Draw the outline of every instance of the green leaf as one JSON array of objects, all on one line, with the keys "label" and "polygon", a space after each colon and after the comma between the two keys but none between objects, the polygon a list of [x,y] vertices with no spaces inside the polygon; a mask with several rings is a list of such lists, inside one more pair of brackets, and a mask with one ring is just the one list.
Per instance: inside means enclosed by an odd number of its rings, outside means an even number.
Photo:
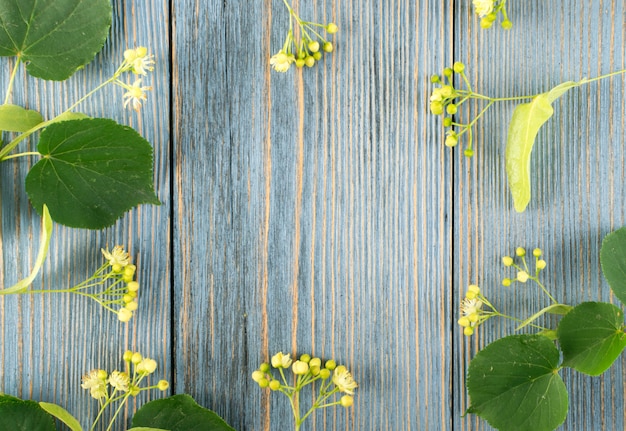
[{"label": "green leaf", "polygon": [[549,306],[544,308],[528,318],[521,323],[515,330],[519,330],[523,328],[528,325],[541,316],[546,313],[553,314],[562,315],[566,314],[574,308],[568,305],[562,304],[553,304]]},{"label": "green leaf", "polygon": [[468,412],[476,414],[484,418],[494,427],[500,430],[519,431],[536,431],[553,430],[564,422],[568,407],[568,398],[566,388],[558,373],[559,352],[552,341],[542,335],[514,335],[499,339],[489,345],[475,356],[470,363],[467,376],[467,386],[471,402]]},{"label": "green leaf", "polygon": [[60,406],[56,404],[49,403],[43,402],[39,402],[40,407],[48,413],[58,419],[70,428],[71,431],[82,431],[82,428],[80,424],[77,419],[72,416],[69,412]]},{"label": "green leaf", "polygon": [[29,286],[30,286],[37,275],[46,259],[53,228],[53,224],[47,206],[43,205],[42,226],[41,232],[40,236],[41,238],[40,246],[36,260],[32,270],[28,277],[19,281],[11,287],[6,289],[0,289],[0,295],[6,295],[26,292]]},{"label": "green leaf", "polygon": [[92,118],[87,115],[83,113],[69,111],[61,114],[50,121],[51,125],[53,123],[64,121],[73,120],[87,119]]},{"label": "green leaf", "polygon": [[153,151],[151,145],[134,130],[107,119],[84,119],[65,121],[52,124],[41,133],[38,150],[44,156],[30,171],[26,178],[26,190],[34,207],[40,212],[45,203],[48,207],[53,220],[66,226],[93,229],[100,229],[111,225],[127,211],[141,203],[160,204],[153,190]]},{"label": "green leaf", "polygon": [[23,400],[5,395],[0,397],[0,430],[21,431],[56,431],[56,428],[53,417],[44,411],[36,402]]},{"label": "green leaf", "polygon": [[507,175],[509,187],[513,197],[515,210],[522,213],[529,203],[531,194],[530,187],[530,157],[538,131],[542,126],[553,114],[553,109],[546,95],[539,95],[531,102],[518,105],[514,112],[510,123],[505,154]]},{"label": "green leaf", "polygon": [[25,63],[28,73],[39,78],[57,81],[67,79],[77,70],[91,61],[102,48],[108,34],[108,30],[111,24],[112,11],[110,0],[57,0],[53,1],[35,0],[0,0],[0,56],[17,56]]},{"label": "green leaf", "polygon": [[174,431],[235,431],[225,421],[212,411],[198,405],[191,396],[182,394],[163,399],[152,401],[146,404],[137,411],[132,420],[132,427],[152,427]]},{"label": "green leaf", "polygon": [[557,334],[563,355],[563,366],[571,367],[583,373],[595,376],[600,374],[607,370],[626,347],[626,336],[624,332],[623,313],[619,308],[609,303],[586,302],[577,306],[561,320],[557,329]]},{"label": "green leaf", "polygon": [[134,427],[128,430],[129,431],[171,431],[158,428],[146,427]]},{"label": "green leaf", "polygon": [[546,97],[550,103],[552,103],[559,98],[570,89],[577,87],[585,83],[587,80],[582,80],[578,82],[570,81],[564,82],[551,89],[549,92],[545,93]]},{"label": "green leaf", "polygon": [[603,273],[616,297],[623,303],[626,304],[626,227],[623,227],[605,236],[603,240],[600,253],[600,260]]},{"label": "green leaf", "polygon": [[25,132],[44,121],[43,118],[39,112],[32,110],[28,110],[20,106],[9,104],[0,105],[0,131],[19,132]]}]

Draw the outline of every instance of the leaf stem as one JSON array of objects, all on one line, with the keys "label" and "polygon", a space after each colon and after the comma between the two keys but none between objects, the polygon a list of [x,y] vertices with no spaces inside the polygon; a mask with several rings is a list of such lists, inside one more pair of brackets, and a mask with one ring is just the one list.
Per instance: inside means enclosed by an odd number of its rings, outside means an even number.
[{"label": "leaf stem", "polygon": [[4,102],[5,105],[8,104],[12,90],[14,82],[19,65],[21,61],[20,55],[18,53],[15,65],[11,73],[10,79],[8,84],[7,91]]},{"label": "leaf stem", "polygon": [[41,153],[37,152],[24,152],[22,153],[15,154],[8,156],[4,157],[1,161],[4,161],[9,159],[16,158],[24,156],[28,156],[33,155],[33,156],[38,155],[36,156],[41,156]]},{"label": "leaf stem", "polygon": [[625,69],[613,72],[590,79],[585,79],[580,83],[585,84],[600,80],[617,75],[626,73],[626,69]]}]

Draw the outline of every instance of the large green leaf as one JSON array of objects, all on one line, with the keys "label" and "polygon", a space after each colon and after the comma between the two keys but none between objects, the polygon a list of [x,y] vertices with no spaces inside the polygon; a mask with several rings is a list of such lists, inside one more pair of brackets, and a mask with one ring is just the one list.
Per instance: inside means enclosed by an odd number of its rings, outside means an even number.
[{"label": "large green leaf", "polygon": [[616,297],[623,303],[626,304],[626,226],[607,235],[603,240],[600,253],[601,264],[603,273]]},{"label": "large green leaf", "polygon": [[53,417],[44,411],[36,402],[30,401],[26,401],[10,396],[4,395],[0,397],[0,430],[13,431],[56,431],[56,428]]},{"label": "large green leaf", "polygon": [[51,415],[58,419],[70,428],[71,431],[82,431],[82,428],[80,424],[77,419],[73,416],[66,410],[60,406],[52,403],[40,402],[39,404],[41,408]]},{"label": "large green leaf", "polygon": [[172,396],[168,398],[152,401],[146,404],[137,411],[132,420],[132,427],[149,427],[174,431],[235,431],[225,421],[212,411],[200,406],[188,395],[181,394]]},{"label": "large green leaf", "polygon": [[0,131],[21,132],[25,132],[44,121],[39,112],[32,110],[28,110],[20,106],[9,104],[0,105]]},{"label": "large green leaf", "polygon": [[508,183],[514,202],[515,211],[522,212],[526,209],[531,197],[530,184],[530,158],[537,134],[542,125],[553,115],[553,109],[546,95],[539,95],[531,102],[518,105],[513,114],[509,127],[505,154]]},{"label": "large green leaf", "polygon": [[112,11],[110,0],[0,0],[0,56],[19,56],[21,61],[25,62],[28,73],[39,78],[54,80],[65,80],[81,67],[90,62],[101,49],[106,39],[111,22]]},{"label": "large green leaf", "polygon": [[623,312],[614,305],[606,303],[586,302],[577,306],[560,321],[557,331],[560,346],[563,353],[563,365],[573,368],[581,372],[591,375],[599,375],[609,368],[626,346],[626,335],[624,331],[624,321]]},{"label": "large green leaf", "polygon": [[476,414],[484,418],[494,427],[501,430],[516,431],[543,431],[553,430],[565,420],[568,407],[568,398],[566,388],[558,372],[559,352],[552,341],[542,335],[514,335],[497,340],[478,353],[470,363],[467,376],[467,386],[471,402],[468,412]]},{"label": "large green leaf", "polygon": [[100,229],[111,225],[128,210],[141,203],[160,204],[153,190],[153,151],[151,145],[134,130],[107,119],[83,119],[65,121],[51,124],[41,134],[37,150],[44,156],[30,171],[26,178],[26,190],[35,208],[41,213],[44,203],[48,206],[52,219],[59,223],[72,227]]}]

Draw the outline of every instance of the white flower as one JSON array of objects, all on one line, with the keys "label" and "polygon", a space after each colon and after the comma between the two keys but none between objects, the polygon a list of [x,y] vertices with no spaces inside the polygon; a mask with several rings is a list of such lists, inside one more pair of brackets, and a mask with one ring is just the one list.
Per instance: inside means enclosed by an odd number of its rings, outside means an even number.
[{"label": "white flower", "polygon": [[292,55],[285,54],[282,50],[270,58],[270,64],[276,71],[281,72],[285,72],[289,69],[291,64],[295,62],[295,57]]},{"label": "white flower", "polygon": [[129,322],[133,315],[133,312],[127,308],[126,307],[122,307],[118,312],[118,319],[122,322]]},{"label": "white flower", "polygon": [[82,388],[90,390],[90,395],[94,398],[99,400],[107,397],[106,380],[106,372],[103,370],[96,370],[91,371],[83,376],[82,379],[83,383],[81,385]]},{"label": "white flower", "polygon": [[442,101],[444,98],[442,94],[442,89],[440,88],[435,88],[432,93],[430,97],[430,101]]},{"label": "white flower", "polygon": [[144,358],[141,362],[137,364],[136,368],[136,372],[140,373],[141,374],[151,374],[155,371],[157,367],[157,363],[155,360],[148,358]]},{"label": "white flower", "polygon": [[115,246],[111,252],[107,252],[109,250],[101,249],[101,251],[106,260],[108,260],[111,266],[115,265],[119,265],[123,267],[129,264],[129,253],[125,252],[124,247],[117,245],[119,246]]},{"label": "white flower", "polygon": [[131,86],[126,85],[125,87],[128,91],[123,95],[124,100],[124,107],[131,105],[136,112],[140,110],[142,101],[147,100],[146,91],[152,90],[152,87],[148,86],[141,86],[141,79],[137,79]]},{"label": "white flower", "polygon": [[125,372],[121,372],[116,370],[112,372],[108,379],[108,382],[111,386],[120,391],[126,392],[129,390],[130,378]]},{"label": "white flower", "polygon": [[138,75],[147,75],[147,71],[152,71],[154,62],[153,55],[147,55],[147,49],[144,47],[139,47],[134,49],[129,49],[124,52],[124,57],[127,64],[131,66],[130,70],[134,73]]},{"label": "white flower", "polygon": [[297,360],[298,361],[293,362],[292,368],[295,375],[305,375],[309,370],[309,365],[305,362]]},{"label": "white flower", "polygon": [[271,363],[274,368],[289,368],[292,363],[292,361],[289,354],[284,355],[282,352],[278,352],[278,353],[274,355],[271,359]]},{"label": "white flower", "polygon": [[468,317],[470,316],[479,314],[482,307],[483,303],[480,299],[473,299],[465,298],[461,304],[461,311],[464,317]]},{"label": "white flower", "polygon": [[489,14],[493,11],[494,4],[494,0],[473,0],[473,6],[474,4],[476,14],[481,18]]},{"label": "white flower", "polygon": [[358,387],[358,384],[354,381],[352,376],[345,366],[341,365],[335,368],[332,380],[339,390],[349,395],[354,395],[354,389]]}]

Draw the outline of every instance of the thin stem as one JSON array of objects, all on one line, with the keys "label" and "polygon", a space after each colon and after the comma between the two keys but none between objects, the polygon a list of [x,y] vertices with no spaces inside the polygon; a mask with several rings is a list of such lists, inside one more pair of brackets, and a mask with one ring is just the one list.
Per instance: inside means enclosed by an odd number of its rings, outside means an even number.
[{"label": "thin stem", "polygon": [[[504,318],[512,320],[521,323],[525,322],[521,319],[517,318],[497,312],[498,313],[494,313],[494,315]],[[539,325],[537,325],[529,322],[528,326],[530,326],[534,327],[538,329],[548,330],[550,329]]]},{"label": "thin stem", "polygon": [[113,417],[109,423],[108,427],[107,427],[106,431],[110,431],[111,427],[112,427],[115,420],[117,416],[126,403],[127,400],[130,395],[128,392],[122,401],[119,406],[116,410]]},{"label": "thin stem", "polygon": [[530,279],[534,281],[555,304],[558,304],[558,302],[548,291],[545,287],[539,280],[537,277],[529,277]]},{"label": "thin stem", "polygon": [[15,77],[20,63],[21,62],[19,54],[18,55],[15,64],[15,65],[11,73],[10,79],[8,84],[6,98],[5,96],[4,104],[8,104],[12,90],[14,82]]},{"label": "thin stem", "polygon": [[486,106],[471,122],[467,124],[466,129],[458,134],[459,138],[461,136],[472,127],[485,112],[495,103],[494,101],[490,101]]},{"label": "thin stem", "polygon": [[583,80],[585,81],[581,84],[585,84],[589,83],[603,79],[617,75],[626,73],[626,68],[622,70],[613,72],[603,75],[594,78]]},{"label": "thin stem", "polygon": [[22,152],[24,153],[20,153],[9,156],[4,157],[2,160],[2,161],[10,159],[15,158],[26,156],[34,155],[41,156],[41,153],[37,152]]}]

